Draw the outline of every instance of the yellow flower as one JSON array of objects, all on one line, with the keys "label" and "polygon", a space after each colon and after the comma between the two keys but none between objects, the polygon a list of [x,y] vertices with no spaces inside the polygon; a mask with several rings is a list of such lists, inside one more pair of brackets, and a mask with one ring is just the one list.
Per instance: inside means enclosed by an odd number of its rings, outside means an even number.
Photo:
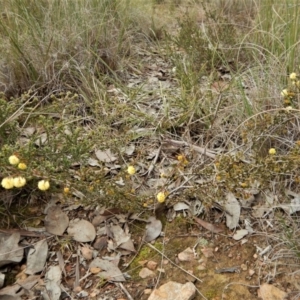
[{"label": "yellow flower", "polygon": [[276,153],[276,149],[274,148],[270,148],[269,151],[270,156],[271,155],[275,155]]},{"label": "yellow flower", "polygon": [[63,192],[66,194],[68,194],[70,190],[70,188],[68,187],[64,187]]},{"label": "yellow flower", "polygon": [[23,177],[20,176],[13,178],[13,185],[18,188],[23,187],[26,183],[26,179]]},{"label": "yellow flower", "polygon": [[27,166],[25,163],[19,163],[18,166],[19,169],[24,170],[28,167]]},{"label": "yellow flower", "polygon": [[290,79],[292,80],[296,80],[297,78],[297,74],[294,72],[293,71],[290,75]]},{"label": "yellow flower", "polygon": [[181,154],[177,156],[177,160],[180,161],[182,161],[186,158]]},{"label": "yellow flower", "polygon": [[19,164],[20,160],[19,159],[16,155],[11,155],[9,158],[9,163],[13,165],[15,165]]},{"label": "yellow flower", "polygon": [[38,183],[38,188],[43,191],[45,191],[49,189],[50,185],[49,181],[47,180],[40,180]]},{"label": "yellow flower", "polygon": [[159,192],[156,197],[158,202],[163,203],[165,201],[166,197],[165,193],[163,192]]},{"label": "yellow flower", "polygon": [[12,189],[14,186],[14,179],[11,177],[6,177],[2,179],[1,184],[3,188],[8,189]]},{"label": "yellow flower", "polygon": [[137,172],[136,171],[134,167],[132,166],[128,166],[127,172],[129,173],[127,174],[133,175]]},{"label": "yellow flower", "polygon": [[217,175],[216,178],[217,181],[221,181],[222,179],[223,178],[219,175]]},{"label": "yellow flower", "polygon": [[285,97],[289,95],[289,94],[287,89],[285,89],[281,91],[281,96]]}]

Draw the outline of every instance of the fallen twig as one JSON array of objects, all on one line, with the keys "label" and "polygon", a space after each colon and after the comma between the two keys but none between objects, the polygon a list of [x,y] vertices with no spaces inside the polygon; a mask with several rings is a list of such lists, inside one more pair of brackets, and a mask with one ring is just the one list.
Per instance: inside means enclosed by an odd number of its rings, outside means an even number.
[{"label": "fallen twig", "polygon": [[116,286],[120,288],[126,295],[128,300],[134,300],[128,291],[124,286],[122,283],[118,282],[114,282]]},{"label": "fallen twig", "polygon": [[165,141],[176,145],[180,145],[187,146],[199,153],[200,153],[209,157],[213,159],[216,157],[216,153],[212,151],[205,148],[188,143],[184,141],[180,141],[169,139],[168,139]]}]

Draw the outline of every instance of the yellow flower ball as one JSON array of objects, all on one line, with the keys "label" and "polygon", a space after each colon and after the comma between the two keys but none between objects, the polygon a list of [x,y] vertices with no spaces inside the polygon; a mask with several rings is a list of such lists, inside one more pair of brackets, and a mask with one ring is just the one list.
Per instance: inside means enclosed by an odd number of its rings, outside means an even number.
[{"label": "yellow flower ball", "polygon": [[16,165],[19,164],[20,160],[19,159],[16,155],[11,155],[8,160],[10,161],[8,162],[12,165]]},{"label": "yellow flower ball", "polygon": [[285,106],[285,110],[289,112],[289,111],[293,110],[293,107],[291,106],[287,106],[286,108]]},{"label": "yellow flower ball", "polygon": [[180,161],[182,161],[186,158],[181,154],[177,156],[177,160]]},{"label": "yellow flower ball", "polygon": [[19,163],[18,166],[19,169],[23,170],[27,169],[27,165],[24,163]]},{"label": "yellow flower ball", "polygon": [[241,182],[240,185],[241,187],[245,188],[249,185],[245,182]]},{"label": "yellow flower ball", "polygon": [[50,184],[48,180],[40,180],[38,183],[38,187],[41,191],[45,191],[49,189],[50,185]]},{"label": "yellow flower ball", "polygon": [[63,193],[64,192],[66,194],[68,194],[70,190],[70,188],[68,187],[64,187]]},{"label": "yellow flower ball", "polygon": [[14,179],[11,177],[6,177],[2,179],[1,184],[3,188],[8,189],[12,189],[14,186]]},{"label": "yellow flower ball", "polygon": [[136,169],[132,166],[128,166],[127,172],[129,173],[127,174],[134,175],[136,173]]},{"label": "yellow flower ball", "polygon": [[297,74],[294,72],[293,71],[290,75],[290,79],[292,80],[296,80],[297,78]]},{"label": "yellow flower ball", "polygon": [[270,156],[271,155],[275,155],[276,153],[276,149],[274,148],[270,148],[269,151]]},{"label": "yellow flower ball", "polygon": [[289,95],[289,94],[287,89],[285,89],[281,91],[281,96],[285,97]]},{"label": "yellow flower ball", "polygon": [[165,201],[166,197],[165,193],[163,192],[159,192],[156,197],[158,202],[161,203],[163,203]]},{"label": "yellow flower ball", "polygon": [[24,177],[20,176],[13,178],[13,185],[17,188],[23,187],[26,183],[26,179]]}]

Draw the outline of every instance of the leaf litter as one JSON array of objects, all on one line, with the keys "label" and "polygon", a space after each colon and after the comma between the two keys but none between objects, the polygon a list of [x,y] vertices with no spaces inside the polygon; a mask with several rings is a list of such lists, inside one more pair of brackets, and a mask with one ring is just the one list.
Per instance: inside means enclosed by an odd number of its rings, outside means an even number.
[{"label": "leaf litter", "polygon": [[[77,218],[71,218],[72,208],[67,211],[55,206],[47,212],[45,220],[45,231],[60,238],[71,239],[70,248],[74,247],[80,249],[82,258],[81,263],[86,269],[96,271],[96,275],[107,280],[124,282],[126,277],[118,267],[120,260],[131,254],[136,253],[135,244],[126,226],[129,220],[120,221],[123,217],[117,212],[107,215],[96,215],[91,222]],[[170,191],[175,190],[172,195],[175,199],[181,194],[176,189],[181,187],[183,180],[179,178],[176,182],[169,179],[173,176],[170,165],[176,162],[175,156],[185,148],[197,153],[200,156],[194,156],[195,160],[205,156],[214,159],[217,155],[216,151],[200,147],[184,141],[177,141],[166,136],[161,143],[162,149],[152,145],[148,150],[148,158],[151,162],[150,167],[147,163],[139,162],[142,174],[147,174],[147,179],[144,184],[149,188],[148,193],[152,194],[162,188]],[[27,257],[27,267],[32,274],[40,273],[42,261],[45,265],[45,256],[53,262],[57,256],[60,266],[45,266],[46,293],[51,295],[51,299],[59,299],[61,294],[62,272],[65,276],[61,252],[46,251],[48,239],[39,241],[35,244],[30,242],[29,254],[31,258]],[[187,201],[181,199],[167,205],[166,209],[171,213],[172,217],[167,219],[176,222],[180,217],[189,218],[193,216],[194,221],[201,226],[201,230],[208,231],[218,236],[221,232],[226,234],[226,229],[214,223],[215,219],[208,222],[197,216],[208,213],[201,201],[193,194]],[[227,193],[225,200],[214,199],[223,209],[228,229],[235,231],[232,237],[236,242],[251,233],[248,228],[235,230],[241,225],[242,209],[239,199],[232,193]],[[153,90],[171,88],[175,90],[171,78],[166,79],[164,74],[170,67],[167,63],[162,63],[163,67],[161,72],[159,64],[150,65],[146,80],[132,76],[129,80],[128,86],[132,87],[146,81],[144,88],[152,93]],[[280,207],[289,215],[299,211],[300,203],[298,194],[289,191],[287,195],[293,197],[289,204],[276,204],[276,198],[272,194],[263,196],[266,201],[256,206],[252,206],[253,214],[258,213],[260,218],[265,218],[268,213],[273,212],[276,207]],[[0,248],[0,264],[18,263],[24,257],[23,248],[19,246],[20,240],[20,235],[13,234],[15,238],[10,242],[4,241],[11,245],[4,249],[1,242]],[[104,165],[110,170],[114,169],[118,170],[122,167],[117,164],[119,156],[107,147],[106,150],[95,150],[95,157],[90,157],[87,163],[93,167],[100,167]],[[155,215],[146,220],[147,224],[145,229],[144,242],[153,242],[161,236],[163,227],[160,219]],[[154,103],[138,104],[142,112],[153,115],[157,114],[162,103],[161,98]],[[152,136],[156,128],[146,128],[135,127],[129,130],[136,138]],[[139,150],[133,142],[121,149],[122,154],[129,157]],[[214,257],[219,250],[204,246],[200,250],[206,258]],[[107,92],[113,93],[124,101],[128,101],[127,95],[120,89],[113,89]],[[192,258],[195,253],[195,249],[189,247],[181,252],[177,251],[178,256],[183,253]],[[37,147],[47,143],[47,135],[42,134],[36,142]],[[190,185],[206,182],[201,176],[190,181]],[[269,252],[269,247],[257,247],[258,251],[261,256]],[[73,195],[83,200],[85,196],[81,191],[72,191]],[[121,186],[125,186],[125,178],[121,177],[115,183]],[[167,178],[157,178],[157,169],[159,173],[165,173]],[[104,256],[93,258],[105,251],[111,255],[107,257]],[[89,275],[88,271],[84,275],[77,274],[83,282],[85,276]],[[13,254],[5,256],[7,252],[18,253],[16,261]],[[24,133],[25,137],[33,134],[32,130],[28,129],[28,133]],[[34,261],[38,263],[39,268],[33,269]],[[11,289],[16,290],[20,288],[13,285]],[[66,259],[66,268],[71,263]],[[27,278],[32,278],[40,275],[32,275]],[[156,164],[160,160],[165,163]],[[88,246],[81,245],[86,242]],[[52,241],[52,245],[58,246]],[[146,221],[136,219],[136,221]]]}]

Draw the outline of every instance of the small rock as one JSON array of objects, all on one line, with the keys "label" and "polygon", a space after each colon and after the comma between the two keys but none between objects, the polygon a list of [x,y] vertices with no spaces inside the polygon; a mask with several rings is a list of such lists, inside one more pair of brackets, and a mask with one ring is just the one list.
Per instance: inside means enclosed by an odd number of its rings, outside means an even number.
[{"label": "small rock", "polygon": [[186,284],[182,284],[175,282],[171,281],[161,286],[157,289],[153,291],[148,299],[149,300],[175,300],[173,299],[180,300],[189,300],[194,298],[196,292],[196,288],[194,284],[190,282],[184,283]]},{"label": "small rock", "polygon": [[85,259],[90,260],[93,258],[93,250],[89,249],[91,248],[85,247],[81,247],[81,251],[82,255]]},{"label": "small rock", "polygon": [[233,239],[236,240],[240,240],[249,233],[248,230],[244,229],[240,229],[242,230],[237,230],[235,234],[233,235]]},{"label": "small rock", "polygon": [[152,289],[145,289],[144,292],[145,295],[150,295],[152,291]]},{"label": "small rock", "polygon": [[282,300],[286,299],[287,295],[285,292],[272,285],[266,283],[261,285],[258,291],[258,296],[262,298],[264,300]]},{"label": "small rock", "polygon": [[147,264],[147,268],[151,270],[155,270],[157,266],[157,262],[153,261],[148,261]]},{"label": "small rock", "polygon": [[206,247],[202,249],[201,250],[201,251],[206,258],[213,257],[214,255],[214,250],[211,248]]},{"label": "small rock", "polygon": [[195,259],[195,254],[193,250],[189,247],[182,252],[178,254],[178,257],[179,261],[191,261]]},{"label": "small rock", "polygon": [[142,268],[140,272],[139,271],[139,276],[144,279],[145,278],[151,277],[155,277],[155,273],[147,268]]},{"label": "small rock", "polygon": [[250,276],[253,276],[255,273],[255,271],[251,269],[248,271],[248,272]]}]

